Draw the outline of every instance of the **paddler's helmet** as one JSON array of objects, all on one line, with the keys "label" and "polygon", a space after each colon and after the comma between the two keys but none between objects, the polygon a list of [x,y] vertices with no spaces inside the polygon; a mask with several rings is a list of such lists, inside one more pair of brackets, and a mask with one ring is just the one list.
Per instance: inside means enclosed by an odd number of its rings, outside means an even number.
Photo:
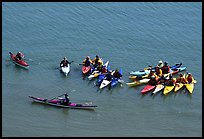
[{"label": "paddler's helmet", "polygon": [[64,60],[67,60],[67,57],[64,57]]},{"label": "paddler's helmet", "polygon": [[86,59],[89,60],[91,58],[88,56],[86,56]]},{"label": "paddler's helmet", "polygon": [[21,54],[20,50],[17,54]]},{"label": "paddler's helmet", "polygon": [[188,73],[188,75],[193,75],[190,73]]},{"label": "paddler's helmet", "polygon": [[96,54],[96,58],[99,58],[98,54],[97,56]]},{"label": "paddler's helmet", "polygon": [[166,61],[165,60],[164,65],[168,65],[168,62]]},{"label": "paddler's helmet", "polygon": [[159,64],[162,64],[163,63],[161,59],[159,62]]}]

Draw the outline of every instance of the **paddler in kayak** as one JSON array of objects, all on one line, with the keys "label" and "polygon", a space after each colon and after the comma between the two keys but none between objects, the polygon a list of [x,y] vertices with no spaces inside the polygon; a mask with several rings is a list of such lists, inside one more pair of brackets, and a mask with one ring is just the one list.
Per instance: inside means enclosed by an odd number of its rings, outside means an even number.
[{"label": "paddler in kayak", "polygon": [[121,73],[117,70],[119,69],[116,69],[113,74],[113,77],[120,79],[118,78],[122,77]]},{"label": "paddler in kayak", "polygon": [[160,60],[158,64],[159,68],[162,68],[164,66],[162,60]]},{"label": "paddler in kayak", "polygon": [[96,56],[92,61],[93,67],[96,68],[101,64],[102,66],[103,63],[101,59],[100,59],[98,55],[96,55]]},{"label": "paddler in kayak", "polygon": [[68,94],[66,92],[65,97],[65,99],[61,102],[60,103],[64,105],[68,105],[70,102]]},{"label": "paddler in kayak", "polygon": [[157,78],[157,75],[154,73],[155,72],[151,70],[148,76],[147,77],[149,80],[152,76],[156,76],[154,77]]},{"label": "paddler in kayak", "polygon": [[87,58],[82,62],[83,65],[87,67],[90,66],[91,66],[92,62],[89,56],[85,57]]},{"label": "paddler in kayak", "polygon": [[68,63],[69,65],[70,63],[67,58],[68,57],[63,57],[65,58],[61,61],[60,66],[61,67],[66,67],[64,66],[68,67]]},{"label": "paddler in kayak", "polygon": [[112,74],[111,76],[111,71],[107,71],[109,72],[105,75],[104,79],[105,79],[109,81],[111,81],[113,76]]},{"label": "paddler in kayak", "polygon": [[161,77],[162,75],[162,70],[158,67],[160,66],[156,66],[155,72],[157,76]]},{"label": "paddler in kayak", "polygon": [[158,84],[165,84],[167,80],[162,73],[162,76],[158,78]]},{"label": "paddler in kayak", "polygon": [[168,66],[168,61],[167,63],[165,60],[164,65],[161,69],[162,69],[162,74],[166,74],[170,72],[170,66]]},{"label": "paddler in kayak", "polygon": [[165,85],[168,86],[174,86],[175,81],[174,81],[171,73],[169,76],[169,78],[166,83]]},{"label": "paddler in kayak", "polygon": [[155,76],[153,76],[155,75],[151,76],[150,81],[149,79],[148,84],[154,86],[158,84],[158,83]]},{"label": "paddler in kayak", "polygon": [[176,79],[176,83],[183,83],[183,84],[187,83],[184,77],[183,78],[183,74],[180,73],[178,78]]},{"label": "paddler in kayak", "polygon": [[21,60],[23,60],[21,59],[25,56],[20,52],[19,51],[16,55],[16,60],[19,60],[17,61]]},{"label": "paddler in kayak", "polygon": [[191,72],[190,74],[189,72],[186,78],[186,82],[188,83],[192,83],[193,79]]}]

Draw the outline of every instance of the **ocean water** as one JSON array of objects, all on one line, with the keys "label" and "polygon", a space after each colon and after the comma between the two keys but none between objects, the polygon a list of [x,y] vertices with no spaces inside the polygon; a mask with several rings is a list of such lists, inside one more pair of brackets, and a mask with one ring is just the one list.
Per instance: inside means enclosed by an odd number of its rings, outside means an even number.
[{"label": "ocean water", "polygon": [[[116,136],[118,137],[202,137],[202,132],[202,15],[202,2],[131,2],[58,2],[2,2],[2,137],[8,137],[110,137]],[[154,97],[149,94],[141,95],[141,91],[145,85],[134,87],[128,87],[125,83],[117,86],[111,89],[105,88],[100,91],[95,84],[97,80],[89,81],[86,76],[84,81],[81,74],[81,68],[80,64],[88,54],[93,59],[97,54],[105,61],[109,60],[111,69],[123,68],[123,79],[126,83],[132,81],[128,78],[130,71],[140,70],[151,65],[157,65],[159,60],[168,61],[169,65],[182,62],[183,66],[187,66],[187,70],[181,73],[191,72],[197,81],[192,96],[187,92],[185,88],[176,93],[172,92],[166,96],[161,95],[161,92]],[[53,107],[41,104],[34,103],[27,97],[30,95],[47,98],[52,98],[60,95],[68,91],[71,101],[80,103],[91,102],[99,106],[92,111],[88,110],[79,110]],[[20,51],[25,54],[25,59],[30,65],[29,70],[25,70],[13,64],[9,57],[9,51],[16,53]],[[65,55],[70,61],[74,61],[71,65],[71,71],[66,78],[57,68]]]}]

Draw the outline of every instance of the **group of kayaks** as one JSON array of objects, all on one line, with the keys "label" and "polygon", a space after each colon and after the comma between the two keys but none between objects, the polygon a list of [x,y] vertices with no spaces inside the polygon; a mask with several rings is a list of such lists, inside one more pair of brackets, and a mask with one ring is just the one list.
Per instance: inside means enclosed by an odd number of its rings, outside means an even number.
[{"label": "group of kayaks", "polygon": [[[118,78],[114,77],[113,75],[115,71],[110,69],[110,65],[109,60],[107,61],[103,64],[103,68],[107,69],[105,71],[107,72],[103,72],[98,70],[92,65],[86,67],[84,64],[82,67],[82,71],[83,75],[87,75],[89,80],[97,79],[97,81],[96,85],[99,86],[99,90],[100,89],[104,88],[108,86],[111,88],[115,86],[119,83],[123,83],[124,81],[120,78],[122,77]],[[107,78],[107,74],[111,74],[111,79]],[[120,68],[119,72],[122,76],[122,68],[121,70]]]},{"label": "group of kayaks", "polygon": [[[136,86],[146,84],[146,85],[141,91],[142,94],[145,94],[151,91],[152,91],[152,95],[163,90],[163,94],[166,95],[174,89],[174,92],[176,92],[185,86],[188,91],[192,94],[193,93],[194,85],[197,81],[193,79],[193,81],[194,82],[185,84],[181,83],[176,83],[172,86],[167,86],[164,84],[158,84],[153,86],[148,84],[149,80],[151,79],[147,78],[150,73],[150,71],[154,71],[156,69],[152,68],[145,68],[144,70],[136,71],[131,71],[130,74],[129,78],[135,81],[126,83],[129,86]],[[109,85],[109,87],[113,87],[117,85],[119,83],[123,83],[125,82],[121,78],[116,78],[112,75],[115,71],[116,70],[111,70],[110,67],[109,61],[106,61],[103,65],[104,68],[106,68],[106,72],[102,72],[97,70],[97,69],[92,66],[88,66],[82,65],[81,70],[83,75],[87,75],[89,80],[96,79],[97,79],[97,85],[98,85],[100,89],[104,88]],[[86,103],[80,104],[82,103],[70,103],[66,105],[59,103],[65,98],[58,97],[54,99],[50,99],[31,96],[28,97],[33,100],[35,102],[37,102],[54,106],[61,107],[69,108],[84,109],[92,109],[96,107],[98,106],[92,104]],[[13,63],[23,68],[27,69],[29,68],[29,64],[23,60],[24,59],[19,60],[15,57],[17,56],[11,52],[9,52],[11,60],[13,61]],[[181,67],[182,63],[180,63],[174,65],[170,67],[170,72],[164,75],[167,79],[170,74],[173,75],[178,73],[179,72],[186,70],[186,67]],[[69,66],[61,67],[60,69],[64,74],[66,76],[69,74],[70,70],[70,64],[67,65]],[[108,79],[106,75],[111,73],[111,79]],[[120,69],[119,72],[122,77],[122,69]],[[136,80],[139,76],[140,78],[141,79],[137,80]],[[184,75],[184,77],[189,75]]]},{"label": "group of kayaks", "polygon": [[[152,91],[152,94],[155,94],[161,91],[163,91],[164,96],[165,95],[167,95],[172,91],[176,92],[178,91],[185,86],[189,93],[192,94],[194,89],[194,85],[196,82],[196,81],[193,77],[193,81],[190,83],[174,83],[174,84],[170,86],[171,85],[166,85],[163,83],[155,85],[151,85],[147,83],[150,81],[150,78],[147,78],[150,73],[151,70],[155,71],[154,70],[153,68],[148,69],[148,68],[143,69],[145,70],[135,71],[131,71],[130,74],[129,78],[133,80],[135,80],[134,81],[126,83],[127,85],[131,87],[141,85],[146,84],[142,90],[141,89],[141,94],[145,94],[151,91]],[[186,70],[186,67],[181,67],[182,63],[178,63],[180,64],[175,64],[175,65],[170,67],[170,72],[166,74],[163,74],[163,76],[167,79],[168,79],[170,75],[175,75],[178,73]],[[185,79],[188,75],[183,74],[183,76]],[[137,81],[136,79],[139,77],[139,78]],[[176,80],[176,78],[172,78],[175,80]]]}]

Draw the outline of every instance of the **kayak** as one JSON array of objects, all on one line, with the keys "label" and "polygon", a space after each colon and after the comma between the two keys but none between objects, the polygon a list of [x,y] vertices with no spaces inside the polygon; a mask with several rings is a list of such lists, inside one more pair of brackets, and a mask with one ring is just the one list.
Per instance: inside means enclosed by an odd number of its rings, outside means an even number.
[{"label": "kayak", "polygon": [[89,80],[93,80],[91,79],[98,77],[100,73],[99,71],[93,71],[92,74],[91,73],[88,77]]},{"label": "kayak", "polygon": [[130,74],[132,75],[139,76],[143,76],[150,73],[151,70],[142,70],[138,71],[131,71]]},{"label": "kayak", "polygon": [[105,79],[103,79],[102,83],[101,83],[99,88],[101,89],[107,86],[112,82]]},{"label": "kayak", "polygon": [[98,85],[100,85],[105,77],[106,74],[100,74],[98,77],[98,82],[97,80]]},{"label": "kayak", "polygon": [[178,67],[180,68],[172,69],[174,70],[170,69],[170,72],[166,74],[162,74],[165,76],[163,77],[168,77],[171,73],[173,75],[178,73],[179,72],[186,70],[186,67]]},{"label": "kayak", "polygon": [[[119,78],[115,78],[113,77],[111,81],[111,87],[112,87],[116,86],[119,82],[122,83],[123,81]],[[122,76],[122,69],[120,69],[119,72]]]},{"label": "kayak", "polygon": [[70,64],[68,64],[68,66],[61,67],[61,71],[63,72],[66,77],[70,71]]},{"label": "kayak", "polygon": [[152,94],[155,94],[160,91],[164,88],[164,85],[163,84],[159,84],[157,85],[156,86],[156,87],[154,91],[153,90]]},{"label": "kayak", "polygon": [[87,67],[83,65],[82,68],[82,72],[83,74],[87,74],[91,69],[91,66],[87,66]]},{"label": "kayak", "polygon": [[191,84],[185,84],[186,88],[189,92],[190,93],[192,94],[194,89],[194,83],[189,83]]},{"label": "kayak", "polygon": [[175,85],[171,86],[165,86],[163,93],[165,95],[166,95],[173,90]]},{"label": "kayak", "polygon": [[148,84],[148,85],[145,86],[141,91],[142,94],[145,94],[154,89],[156,86],[153,86]]},{"label": "kayak", "polygon": [[128,83],[126,83],[127,85],[132,87],[135,86],[140,85],[145,83],[149,83],[147,82],[151,79],[143,78],[145,79],[141,79],[141,80]]},{"label": "kayak", "polygon": [[181,89],[184,85],[183,83],[176,83],[175,85],[174,92],[176,92]]},{"label": "kayak", "polygon": [[[96,70],[97,71],[93,71],[92,74],[91,73],[88,77],[89,80],[93,80],[92,79],[97,77],[102,73],[100,72]],[[109,62],[110,61],[108,61],[102,66],[105,66],[107,69]]]},{"label": "kayak", "polygon": [[29,65],[23,60],[18,60],[16,59],[16,55],[14,54],[11,53],[13,52],[9,52],[11,60],[13,61],[13,63],[23,68],[28,69],[29,67]]},{"label": "kayak", "polygon": [[[146,69],[138,71],[131,71],[130,74],[132,75],[139,76],[143,76],[150,73],[151,70],[155,71],[155,68],[148,68],[150,69]],[[175,64],[175,65],[170,67],[171,70],[174,70],[178,68],[183,64],[181,63],[177,64]]]},{"label": "kayak", "polygon": [[64,98],[60,98],[52,99],[48,100],[50,99],[36,97],[32,96],[29,96],[29,98],[30,98],[35,102],[37,102],[45,104],[54,106],[59,107],[67,108],[80,109],[93,109],[93,108],[98,106],[94,105],[93,105],[89,103],[83,103],[85,104],[77,103],[69,103],[68,105],[60,104],[60,102],[64,100]]},{"label": "kayak", "polygon": [[[194,80],[194,77],[192,83],[189,83],[185,84],[186,88],[189,92],[190,93],[192,94],[194,89],[194,84],[198,81]],[[188,74],[187,76],[184,78],[187,78]]]},{"label": "kayak", "polygon": [[148,74],[147,74],[143,76],[130,75],[129,78],[130,79],[134,80],[138,78],[147,78],[148,76]]}]

